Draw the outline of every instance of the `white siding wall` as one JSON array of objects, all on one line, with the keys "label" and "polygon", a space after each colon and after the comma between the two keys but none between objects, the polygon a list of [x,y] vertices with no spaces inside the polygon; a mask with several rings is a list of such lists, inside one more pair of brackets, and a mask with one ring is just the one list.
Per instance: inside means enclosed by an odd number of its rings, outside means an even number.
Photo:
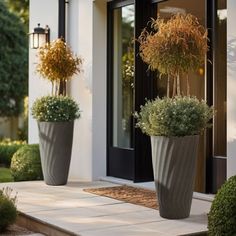
[{"label": "white siding wall", "polygon": [[[32,31],[37,25],[39,22],[41,25],[41,27],[45,27],[45,25],[49,25],[51,32],[51,40],[57,38],[58,31],[58,0],[30,0],[30,18],[29,31]],[[31,108],[33,101],[37,98],[41,96],[50,94],[51,90],[51,84],[45,80],[41,78],[35,71],[37,60],[36,54],[38,50],[30,49],[29,52],[29,108]],[[30,114],[29,119],[29,143],[38,143],[38,131],[36,122]]]},{"label": "white siding wall", "polygon": [[[69,179],[89,180],[93,180],[106,175],[106,0],[97,1],[89,0],[70,0],[68,6],[67,37],[67,42],[75,53],[84,59],[83,66],[84,71],[79,75],[75,76],[68,87],[68,92],[80,105],[82,112],[81,118],[75,122],[74,135],[71,165]],[[58,20],[58,0],[30,0],[30,29],[33,29],[40,22],[42,26],[48,24],[52,32],[52,39],[57,38]],[[36,50],[30,50],[29,81],[29,85],[30,107],[36,97],[50,93],[51,85],[46,81],[37,77],[39,77],[35,72],[35,63],[37,63]],[[29,139],[30,143],[38,142],[37,123],[30,117],[29,126]]]},{"label": "white siding wall", "polygon": [[227,176],[229,177],[236,174],[236,30],[235,26],[236,18],[236,0],[228,0],[227,3],[227,42],[227,54],[228,52],[227,59]]}]

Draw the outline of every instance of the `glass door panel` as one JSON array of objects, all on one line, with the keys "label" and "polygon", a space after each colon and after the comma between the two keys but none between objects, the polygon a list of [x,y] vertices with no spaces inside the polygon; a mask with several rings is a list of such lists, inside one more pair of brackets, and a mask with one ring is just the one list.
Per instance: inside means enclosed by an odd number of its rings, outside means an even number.
[{"label": "glass door panel", "polygon": [[[170,0],[157,3],[157,14],[161,18],[168,20],[173,14],[177,13],[181,13],[185,14],[189,13],[197,17],[200,23],[204,26],[206,26],[206,4],[205,0],[194,1],[184,0]],[[192,72],[188,74],[189,81],[190,85],[190,95],[195,96],[200,99],[206,99],[205,92],[205,86],[206,82],[205,78],[206,63],[204,63],[196,72]],[[195,183],[195,191],[204,192],[205,190],[205,165],[206,159],[204,143],[205,141],[205,137],[203,134],[200,139],[199,148],[198,160],[197,167],[197,175]],[[158,96],[162,97],[166,95],[167,80],[162,78],[157,80],[157,84]],[[181,75],[181,90],[184,96],[187,94],[187,88],[186,83],[187,75]]]},{"label": "glass door panel", "polygon": [[133,41],[134,37],[134,5],[129,5],[114,9],[113,29],[113,139],[113,146],[123,148],[133,148],[133,126],[132,117],[133,111],[134,76],[134,45]]}]

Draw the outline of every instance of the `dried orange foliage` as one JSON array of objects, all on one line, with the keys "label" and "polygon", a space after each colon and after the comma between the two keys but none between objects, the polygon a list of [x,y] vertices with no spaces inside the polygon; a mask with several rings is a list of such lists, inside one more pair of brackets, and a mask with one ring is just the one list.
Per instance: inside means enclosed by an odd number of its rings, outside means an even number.
[{"label": "dried orange foliage", "polygon": [[174,75],[175,76],[180,73],[184,73],[198,69],[204,62],[206,53],[208,49],[207,42],[208,41],[207,34],[207,30],[203,26],[199,24],[198,19],[194,16],[190,14],[176,14],[167,21],[163,19],[158,18],[152,21],[151,28],[151,33],[144,29],[138,40],[140,44],[140,55],[143,61],[148,64],[151,70],[158,70],[162,74]]},{"label": "dried orange foliage", "polygon": [[64,39],[58,39],[48,44],[46,44],[39,49],[38,58],[39,56],[39,62],[37,66],[37,72],[43,77],[49,80],[55,85],[59,86],[60,82],[66,82],[71,79],[73,75],[81,72],[82,59],[81,58],[74,55],[73,54],[71,50],[63,40]]},{"label": "dried orange foliage", "polygon": [[[169,98],[170,84],[170,78],[173,78],[173,96],[177,95],[181,96],[180,85],[180,75],[192,71],[197,70],[204,62],[206,53],[208,49],[207,40],[208,42],[207,31],[203,26],[199,24],[198,19],[194,16],[190,14],[176,14],[167,21],[163,19],[157,18],[156,20],[152,20],[151,29],[151,33],[145,28],[138,39],[140,43],[140,55],[144,62],[146,62],[151,70],[157,70],[162,74],[168,74],[167,89],[167,95]],[[188,78],[187,76],[187,95],[189,95],[190,88]]]}]

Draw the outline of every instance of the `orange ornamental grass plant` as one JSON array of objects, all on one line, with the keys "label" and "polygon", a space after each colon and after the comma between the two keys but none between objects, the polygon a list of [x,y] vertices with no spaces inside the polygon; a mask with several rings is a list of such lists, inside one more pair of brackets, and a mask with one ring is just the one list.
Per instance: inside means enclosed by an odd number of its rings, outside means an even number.
[{"label": "orange ornamental grass plant", "polygon": [[[188,74],[188,72],[197,70],[204,62],[206,53],[208,49],[208,45],[207,30],[201,25],[196,17],[190,14],[179,14],[174,15],[167,21],[158,17],[155,21],[154,18],[151,23],[151,33],[145,28],[138,39],[140,46],[140,55],[143,61],[149,65],[149,69],[154,70],[152,71],[158,70],[161,75],[166,74],[168,75],[167,97],[170,97],[170,80],[173,79],[173,96],[177,95],[181,96],[180,85],[180,75]],[[190,90],[188,76],[187,77],[187,96]]]},{"label": "orange ornamental grass plant", "polygon": [[52,95],[66,95],[66,85],[67,81],[71,79],[73,75],[81,72],[82,60],[81,58],[73,54],[71,50],[62,38],[59,39],[57,39],[49,44],[45,44],[44,46],[40,47],[38,55],[39,58],[39,62],[37,66],[37,72],[43,77],[47,79],[52,82]]}]

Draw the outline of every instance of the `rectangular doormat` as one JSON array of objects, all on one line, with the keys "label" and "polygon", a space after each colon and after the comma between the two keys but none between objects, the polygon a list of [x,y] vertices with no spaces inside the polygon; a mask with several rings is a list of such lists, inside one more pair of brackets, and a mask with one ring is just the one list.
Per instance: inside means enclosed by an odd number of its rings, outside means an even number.
[{"label": "rectangular doormat", "polygon": [[108,187],[100,188],[96,188],[84,189],[84,191],[90,193],[111,198],[129,203],[135,204],[154,209],[158,209],[157,199],[155,191],[139,188],[123,185],[124,186]]}]

